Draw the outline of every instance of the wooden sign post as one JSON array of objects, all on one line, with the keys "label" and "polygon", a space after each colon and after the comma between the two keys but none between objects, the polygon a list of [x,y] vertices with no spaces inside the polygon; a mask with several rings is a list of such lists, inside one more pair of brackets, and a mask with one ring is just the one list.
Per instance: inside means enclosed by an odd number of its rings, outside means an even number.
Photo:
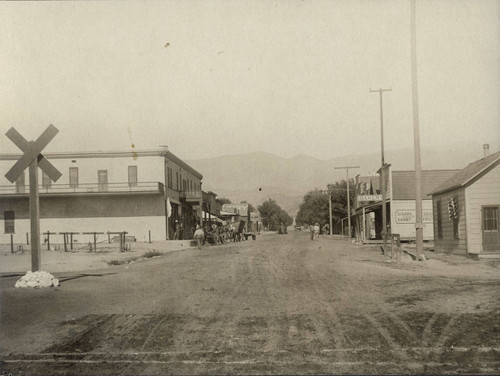
[{"label": "wooden sign post", "polygon": [[38,178],[38,166],[42,169],[53,182],[57,181],[62,174],[40,153],[55,136],[58,132],[57,128],[51,124],[47,128],[38,138],[36,141],[28,141],[16,130],[12,127],[6,134],[9,139],[25,153],[20,158],[14,165],[4,176],[13,184],[28,166],[29,168],[29,175],[30,193],[29,202],[30,218],[31,238],[32,272],[39,271],[41,267],[40,246],[40,228],[39,205]]}]

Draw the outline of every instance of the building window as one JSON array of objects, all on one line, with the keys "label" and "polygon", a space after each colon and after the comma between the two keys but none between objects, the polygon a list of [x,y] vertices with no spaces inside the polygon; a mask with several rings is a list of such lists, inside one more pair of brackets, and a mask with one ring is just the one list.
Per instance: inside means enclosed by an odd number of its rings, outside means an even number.
[{"label": "building window", "polygon": [[15,183],[16,185],[16,193],[25,193],[25,174],[26,173],[22,172],[17,179]]},{"label": "building window", "polygon": [[78,168],[76,167],[70,167],[69,170],[69,183],[71,188],[77,188],[79,183],[78,182]]},{"label": "building window", "polygon": [[106,170],[98,170],[98,191],[101,192],[106,192],[108,189],[108,171]]},{"label": "building window", "polygon": [[483,231],[495,232],[498,231],[498,217],[499,211],[498,207],[484,207],[483,210]]},{"label": "building window", "polygon": [[190,186],[192,192],[193,190],[193,182],[191,179]]},{"label": "building window", "polygon": [[15,233],[15,224],[14,226],[15,215],[14,211],[4,211],[4,230],[5,234],[11,234]]},{"label": "building window", "polygon": [[183,191],[186,192],[187,187],[187,183],[186,179],[183,179]]},{"label": "building window", "polygon": [[51,187],[51,180],[49,176],[44,172],[42,174],[42,187],[47,189]]},{"label": "building window", "polygon": [[137,170],[137,166],[128,166],[128,183],[130,187],[135,186],[133,187],[137,186],[138,181]]},{"label": "building window", "polygon": [[173,188],[173,173],[172,168],[167,168],[168,189],[169,188]]},{"label": "building window", "polygon": [[179,174],[180,173],[176,172],[176,190],[179,191]]},{"label": "building window", "polygon": [[442,239],[443,237],[442,215],[442,204],[441,200],[438,200],[436,209],[437,211],[437,231],[438,239]]}]

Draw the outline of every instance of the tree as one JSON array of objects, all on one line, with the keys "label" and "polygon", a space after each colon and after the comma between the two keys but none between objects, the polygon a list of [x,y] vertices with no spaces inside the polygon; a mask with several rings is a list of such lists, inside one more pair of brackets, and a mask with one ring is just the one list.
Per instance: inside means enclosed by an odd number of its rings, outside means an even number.
[{"label": "tree", "polygon": [[317,222],[323,225],[329,222],[329,204],[328,195],[323,192],[316,189],[315,191],[310,191],[304,196],[303,201],[299,207],[299,211],[296,217],[296,224],[299,225],[309,224],[309,225],[313,224]]},{"label": "tree", "polygon": [[[333,184],[328,184],[328,189],[331,191],[332,197],[333,228],[338,230],[336,232],[340,233],[341,223],[342,219],[346,218],[348,214],[347,205],[347,182],[344,180],[342,180]],[[349,179],[350,197],[350,203],[352,209],[353,207],[355,191],[355,183],[353,179]]]},{"label": "tree", "polygon": [[263,225],[269,228],[269,230],[274,231],[278,230],[282,224],[286,227],[293,223],[293,219],[277,204],[275,200],[270,199],[264,202],[260,205],[257,208],[259,212]]},{"label": "tree", "polygon": [[[329,191],[331,191],[332,199],[332,207],[333,217],[339,220],[343,218],[347,217],[347,184],[345,180],[340,180],[342,181],[327,185]],[[350,179],[349,183],[350,193],[350,202],[351,208],[353,207],[355,191],[355,184],[354,180]]]},{"label": "tree", "polygon": [[231,204],[231,200],[227,198],[223,197],[217,199],[223,204]]},{"label": "tree", "polygon": [[[328,192],[317,190],[307,192],[304,197],[296,218],[297,225],[320,223],[320,225],[329,224],[329,199]],[[326,185],[331,194],[332,198],[332,216],[334,228],[339,228],[342,219],[347,217],[347,184],[345,180]],[[353,207],[354,195],[354,180],[350,180],[350,199],[351,207]]]}]

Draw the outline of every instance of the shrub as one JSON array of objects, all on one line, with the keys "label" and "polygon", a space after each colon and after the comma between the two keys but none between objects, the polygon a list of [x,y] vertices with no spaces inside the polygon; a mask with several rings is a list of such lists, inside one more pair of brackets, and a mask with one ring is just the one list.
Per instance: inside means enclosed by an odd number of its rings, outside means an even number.
[{"label": "shrub", "polygon": [[127,260],[111,260],[107,262],[110,265],[115,265],[113,266],[121,265],[128,262]]},{"label": "shrub", "polygon": [[146,258],[150,258],[161,255],[162,254],[158,251],[154,250],[150,251],[149,251],[144,254],[145,259]]}]

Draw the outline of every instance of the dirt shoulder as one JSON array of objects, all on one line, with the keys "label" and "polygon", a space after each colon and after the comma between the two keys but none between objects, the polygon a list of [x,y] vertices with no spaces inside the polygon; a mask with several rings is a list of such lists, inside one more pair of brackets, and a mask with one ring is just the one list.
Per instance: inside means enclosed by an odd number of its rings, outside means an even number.
[{"label": "dirt shoulder", "polygon": [[[114,263],[119,264],[134,260],[138,260],[148,252],[157,251],[160,255],[170,252],[184,250],[191,247],[191,241],[187,240],[183,241],[172,241],[145,243],[140,242],[132,243],[130,251],[120,252],[116,244],[112,244],[107,247],[101,245],[97,251],[89,252],[88,249],[76,249],[65,252],[61,250],[48,250],[43,247],[41,252],[42,270],[52,273],[73,272],[88,270],[96,270],[111,267],[110,263]],[[31,269],[31,253],[29,250],[22,252],[10,253],[10,247],[3,245],[0,248],[0,275],[13,274],[22,274]]]}]

